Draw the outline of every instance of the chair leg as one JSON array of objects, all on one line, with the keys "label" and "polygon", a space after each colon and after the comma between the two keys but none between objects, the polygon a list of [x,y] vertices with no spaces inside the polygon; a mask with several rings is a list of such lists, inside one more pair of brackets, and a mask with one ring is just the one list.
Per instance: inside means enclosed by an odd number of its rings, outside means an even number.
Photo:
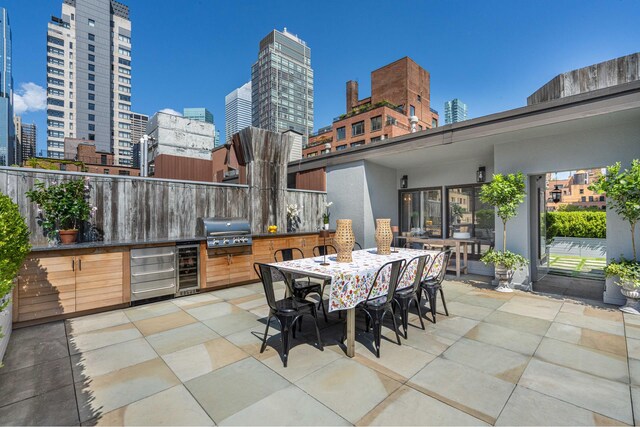
[{"label": "chair leg", "polygon": [[377,315],[373,317],[373,323],[374,345],[377,358],[381,358],[380,357],[381,333],[382,325],[381,319]]},{"label": "chair leg", "polygon": [[323,351],[324,350],[322,341],[320,335],[320,333],[317,321],[317,312],[315,306],[313,306],[313,310],[312,315],[314,319],[314,324],[317,336],[317,339],[318,345],[321,351]]},{"label": "chair leg", "polygon": [[405,334],[405,339],[408,339],[408,314],[409,316],[408,309],[409,301],[407,300],[402,300],[402,302],[400,302],[401,316],[402,325],[404,329]]},{"label": "chair leg", "polygon": [[426,291],[428,296],[430,307],[431,312],[432,316],[432,320],[434,324],[436,323],[436,319],[437,297],[437,291],[436,289],[432,287],[428,287]]},{"label": "chair leg", "polygon": [[281,332],[281,337],[283,349],[283,359],[284,367],[287,367],[288,359],[288,353],[289,353],[291,337],[292,333],[292,329],[295,329],[295,320],[290,317],[287,317],[283,325],[284,326]]},{"label": "chair leg", "polygon": [[414,299],[418,313],[420,322],[423,330],[425,330],[425,327],[422,315],[421,305],[418,299],[419,298],[416,293],[416,295],[414,295]]},{"label": "chair leg", "polygon": [[267,337],[270,324],[271,316],[269,316],[267,322],[262,345],[260,351],[260,353],[263,353],[266,348],[267,342]]},{"label": "chair leg", "polygon": [[398,327],[395,314],[392,312],[391,312],[394,329],[396,336],[398,345],[401,345],[401,342]]},{"label": "chair leg", "polygon": [[446,316],[449,316],[443,291],[443,290],[440,286],[439,290],[441,297],[443,306],[445,313]]},{"label": "chair leg", "polygon": [[327,322],[328,324],[328,318],[325,306],[323,301],[322,294],[320,294],[320,301],[319,303],[322,309],[323,315],[326,324]]}]

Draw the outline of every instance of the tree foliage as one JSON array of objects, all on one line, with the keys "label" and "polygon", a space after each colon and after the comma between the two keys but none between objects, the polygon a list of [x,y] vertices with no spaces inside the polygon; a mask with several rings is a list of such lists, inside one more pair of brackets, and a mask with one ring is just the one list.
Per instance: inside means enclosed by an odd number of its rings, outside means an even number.
[{"label": "tree foliage", "polygon": [[516,174],[507,174],[509,175],[498,174],[494,175],[492,181],[482,186],[480,194],[480,200],[484,203],[490,204],[496,208],[496,213],[502,220],[505,223],[516,215],[519,205],[524,202],[525,194],[525,179],[521,171]]},{"label": "tree foliage", "polygon": [[595,183],[589,186],[590,190],[600,193],[606,193],[607,202],[610,207],[630,225],[634,260],[637,261],[637,257],[635,241],[635,231],[636,225],[640,219],[640,160],[634,159],[631,164],[631,168],[622,170],[620,162],[608,167],[606,173],[599,176]]},{"label": "tree foliage", "polygon": [[547,212],[545,216],[546,220],[547,234],[547,238],[560,237],[598,238],[606,238],[606,212],[600,211],[570,211],[568,212]]}]

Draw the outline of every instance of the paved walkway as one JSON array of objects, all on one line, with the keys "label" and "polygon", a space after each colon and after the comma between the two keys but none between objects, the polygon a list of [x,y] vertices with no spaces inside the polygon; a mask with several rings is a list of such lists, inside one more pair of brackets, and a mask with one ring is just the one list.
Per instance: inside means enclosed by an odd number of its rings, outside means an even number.
[{"label": "paved walkway", "polygon": [[[359,333],[356,358],[347,358],[337,340],[343,329],[336,315],[331,316],[329,326],[321,322],[325,351],[314,348],[311,325],[307,322],[290,355],[289,367],[284,369],[277,349],[279,338],[276,330],[266,353],[259,354],[259,334],[265,329],[261,320],[267,312],[260,285],[255,284],[33,327],[15,331],[0,376],[0,424],[72,424],[275,425],[378,425],[393,424],[416,425],[556,425],[633,424],[635,415],[640,422],[640,319],[594,305],[519,292],[504,295],[484,288],[483,282],[467,278],[466,283],[450,281],[444,285],[451,317],[439,316],[437,324],[428,323],[426,332],[413,326],[402,346],[383,339],[380,359],[374,358],[369,334]],[[415,314],[410,322],[419,325]]]}]

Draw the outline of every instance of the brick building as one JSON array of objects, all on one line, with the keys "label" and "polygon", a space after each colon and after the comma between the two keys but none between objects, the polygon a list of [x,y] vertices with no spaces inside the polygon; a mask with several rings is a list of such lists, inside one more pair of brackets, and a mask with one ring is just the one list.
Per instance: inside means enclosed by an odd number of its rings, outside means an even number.
[{"label": "brick building", "polygon": [[[602,210],[606,209],[606,196],[592,191],[588,188],[602,173],[600,169],[593,169],[589,170],[580,170],[565,179],[555,179],[554,174],[547,174],[547,186],[546,190],[547,208],[551,212],[565,206],[575,206],[581,208],[591,208],[595,207]],[[562,191],[560,203],[553,203],[551,192],[556,186]]]},{"label": "brick building", "polygon": [[439,118],[437,112],[430,108],[430,74],[408,56],[371,72],[371,96],[360,100],[358,83],[352,80],[346,83],[346,113],[336,118],[331,126],[324,127],[312,135],[303,151],[303,157],[311,157],[334,151],[338,151],[410,133],[411,131],[410,117],[417,117],[416,131],[437,127]]}]

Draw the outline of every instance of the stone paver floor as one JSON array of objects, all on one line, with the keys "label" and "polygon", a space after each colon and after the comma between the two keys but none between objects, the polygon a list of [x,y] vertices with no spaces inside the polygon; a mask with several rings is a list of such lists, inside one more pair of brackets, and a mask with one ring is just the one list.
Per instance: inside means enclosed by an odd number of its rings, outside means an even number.
[{"label": "stone paver floor", "polygon": [[[362,319],[358,319],[357,357],[347,358],[339,341],[343,325],[334,313],[328,325],[320,320],[325,351],[315,348],[312,325],[307,321],[290,354],[289,368],[283,368],[279,353],[279,331],[271,328],[268,349],[261,355],[259,351],[267,308],[259,283],[22,329],[14,331],[0,376],[0,424],[41,425],[214,425],[484,425],[569,425],[632,424],[640,419],[640,319],[603,305],[519,292],[504,294],[488,289],[481,278],[468,276],[462,282],[449,280],[444,284],[450,316],[438,315],[437,324],[427,322],[426,332],[412,325],[401,346],[383,338],[380,360],[372,354],[371,336],[362,332]],[[393,339],[392,329],[384,328],[385,337]],[[419,325],[416,314],[411,315],[410,324]]]}]

